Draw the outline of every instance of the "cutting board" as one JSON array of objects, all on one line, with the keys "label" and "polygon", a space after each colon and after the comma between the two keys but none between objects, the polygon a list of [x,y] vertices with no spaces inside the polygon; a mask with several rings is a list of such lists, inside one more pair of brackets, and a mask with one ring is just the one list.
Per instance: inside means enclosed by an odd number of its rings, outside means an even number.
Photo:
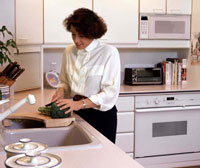
[{"label": "cutting board", "polygon": [[50,116],[44,115],[39,112],[28,112],[24,113],[13,113],[12,115],[8,116],[6,120],[4,120],[4,125],[8,125],[12,123],[9,122],[13,122],[8,120],[11,119],[26,119],[38,121],[43,122],[45,125],[45,127],[62,127],[69,126],[74,120],[75,122],[75,117],[73,116],[73,112],[71,116],[72,117],[66,118],[56,119],[52,119]]}]

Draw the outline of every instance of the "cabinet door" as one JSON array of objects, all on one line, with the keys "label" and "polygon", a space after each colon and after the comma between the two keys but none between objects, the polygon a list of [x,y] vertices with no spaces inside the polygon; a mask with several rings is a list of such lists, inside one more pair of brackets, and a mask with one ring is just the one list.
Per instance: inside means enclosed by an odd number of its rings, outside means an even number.
[{"label": "cabinet door", "polygon": [[19,44],[42,44],[43,42],[43,1],[41,0],[17,0],[15,1],[16,5],[16,42]]},{"label": "cabinet door", "polygon": [[165,14],[166,10],[165,11],[166,7],[166,0],[140,0],[140,13],[154,13]]},{"label": "cabinet door", "polygon": [[79,8],[83,7],[87,8],[92,9],[92,0],[48,0],[44,0],[44,43],[50,43],[48,44],[55,43],[59,44],[66,43],[72,43],[71,34],[68,32],[66,30],[63,24],[63,20],[68,16],[75,10]]},{"label": "cabinet door", "polygon": [[167,0],[167,13],[170,14],[191,14],[191,12],[192,0]]},{"label": "cabinet door", "polygon": [[[14,6],[15,2],[14,0],[13,0],[1,0],[0,5],[1,3],[0,8],[1,13],[0,16],[0,27],[1,29],[4,24],[10,32],[11,31],[14,36],[15,34],[15,8],[14,9],[15,5]],[[5,39],[11,38],[11,36],[10,36],[7,38]]]},{"label": "cabinet door", "polygon": [[117,134],[116,137],[116,145],[121,148],[124,152],[127,152],[132,153],[134,150],[134,134],[132,133],[120,133],[122,134]]},{"label": "cabinet door", "polygon": [[118,112],[133,112],[134,110],[134,97],[120,97],[122,96],[118,97],[118,99],[116,103],[116,105]]},{"label": "cabinet door", "polygon": [[118,134],[120,132],[134,132],[134,114],[133,112],[129,112],[125,113],[125,112],[122,113],[118,112],[117,117],[117,130]]},{"label": "cabinet door", "polygon": [[94,0],[94,11],[106,21],[108,31],[107,32],[102,39],[104,42],[109,43],[121,44],[130,43],[137,43],[138,41],[138,0],[120,0],[116,2],[115,0]]},{"label": "cabinet door", "polygon": [[39,52],[34,52],[30,53],[26,52],[28,53],[21,53],[17,56],[15,56],[14,55],[13,60],[17,61],[22,68],[25,68],[25,70],[17,79],[14,86],[16,92],[17,91],[21,91],[31,89],[40,88],[41,86],[41,53]]}]

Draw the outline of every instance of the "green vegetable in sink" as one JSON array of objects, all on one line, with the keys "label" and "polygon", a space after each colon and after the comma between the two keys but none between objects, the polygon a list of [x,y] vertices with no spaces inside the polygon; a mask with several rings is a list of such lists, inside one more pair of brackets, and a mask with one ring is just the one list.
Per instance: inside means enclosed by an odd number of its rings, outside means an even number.
[{"label": "green vegetable in sink", "polygon": [[39,106],[38,111],[45,115],[48,115],[52,117],[53,118],[66,118],[71,116],[71,112],[67,114],[64,113],[70,108],[66,108],[62,110],[60,110],[60,106],[59,108],[55,102],[53,103],[49,103],[51,104],[44,106],[46,107],[40,107]]}]

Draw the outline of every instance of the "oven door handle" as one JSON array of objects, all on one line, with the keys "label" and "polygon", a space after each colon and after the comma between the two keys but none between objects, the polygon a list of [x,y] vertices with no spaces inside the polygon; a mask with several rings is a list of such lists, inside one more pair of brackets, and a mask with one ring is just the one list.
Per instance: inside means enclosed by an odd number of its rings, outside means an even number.
[{"label": "oven door handle", "polygon": [[196,110],[200,109],[200,106],[183,106],[179,107],[172,107],[158,108],[147,108],[143,109],[145,108],[141,109],[136,109],[135,111],[136,113],[139,112],[137,113],[146,112],[159,112],[168,111],[172,111],[187,110]]}]

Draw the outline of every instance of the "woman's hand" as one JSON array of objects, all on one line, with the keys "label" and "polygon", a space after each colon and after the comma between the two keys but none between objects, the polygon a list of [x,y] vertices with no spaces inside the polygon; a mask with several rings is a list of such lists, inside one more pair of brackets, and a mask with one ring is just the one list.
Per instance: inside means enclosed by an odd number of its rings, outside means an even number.
[{"label": "woman's hand", "polygon": [[64,88],[59,88],[52,97],[52,100],[50,101],[54,102],[60,99],[63,99],[64,97]]},{"label": "woman's hand", "polygon": [[[66,113],[68,113],[72,111],[77,111],[81,109],[82,107],[83,106],[81,101],[74,101],[71,99],[60,99],[56,101],[58,107],[60,107],[60,109],[61,110],[67,108],[68,108],[70,109],[65,112]],[[59,106],[63,106],[61,107]]]}]

